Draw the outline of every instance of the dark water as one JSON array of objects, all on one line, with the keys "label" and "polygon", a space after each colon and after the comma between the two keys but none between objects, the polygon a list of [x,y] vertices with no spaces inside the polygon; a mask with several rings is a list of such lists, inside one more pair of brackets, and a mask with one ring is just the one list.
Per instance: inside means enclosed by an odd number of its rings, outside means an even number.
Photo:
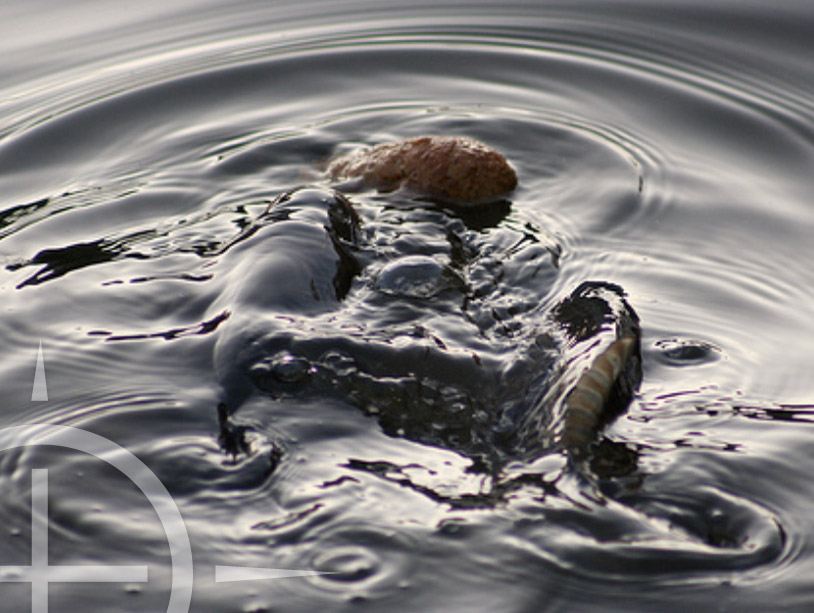
[{"label": "dark water", "polygon": [[[65,3],[39,0],[0,7],[0,247],[2,428],[43,423],[83,428],[128,449],[159,477],[183,515],[194,558],[193,611],[808,611],[814,604],[814,380],[810,377],[814,331],[814,206],[814,11],[808,2],[591,2],[543,3],[213,2]],[[644,380],[629,410],[605,430],[606,444],[628,449],[629,470],[588,482],[556,450],[515,458],[506,450],[485,464],[483,435],[506,426],[491,421],[517,380],[534,382],[534,336],[552,307],[585,279],[619,284],[641,319]],[[168,535],[143,493],[110,463],[68,448],[5,443],[0,459],[3,497],[0,566],[31,564],[32,469],[47,468],[50,565],[149,565],[149,582],[50,584],[50,611],[166,611],[173,576]],[[520,176],[510,207],[475,216],[347,186],[362,221],[361,273],[348,280],[341,303],[302,282],[322,265],[321,244],[305,211],[297,233],[270,224],[243,240],[274,198],[301,184],[328,186],[319,169],[329,157],[352,148],[422,134],[460,134],[482,139],[506,154]],[[216,565],[309,570],[334,574],[248,582],[214,582]],[[30,610],[30,585],[0,582],[0,610]],[[38,344],[43,341],[49,401],[31,401]],[[225,432],[217,414],[220,401],[229,407]]]}]

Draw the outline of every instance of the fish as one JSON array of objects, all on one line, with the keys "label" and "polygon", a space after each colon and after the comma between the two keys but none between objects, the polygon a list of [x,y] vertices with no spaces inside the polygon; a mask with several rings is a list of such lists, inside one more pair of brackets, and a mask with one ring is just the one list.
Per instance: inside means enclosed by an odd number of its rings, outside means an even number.
[{"label": "fish", "polygon": [[[472,457],[531,457],[557,446],[576,462],[589,457],[600,428],[629,404],[642,378],[639,321],[620,286],[602,281],[586,281],[557,303],[540,322],[536,344],[540,355],[527,363],[537,371],[513,380],[513,368],[501,382],[504,364],[486,364],[460,351],[448,351],[442,341],[415,328],[396,342],[390,330],[349,333],[331,329],[331,314],[341,309],[353,320],[345,299],[356,286],[381,309],[401,310],[404,301],[435,300],[437,291],[424,291],[424,284],[443,279],[444,267],[425,255],[416,269],[416,255],[384,265],[375,284],[355,284],[367,264],[358,257],[375,237],[362,230],[362,221],[349,197],[335,187],[313,186],[296,187],[273,200],[264,214],[227,245],[218,269],[226,285],[214,308],[235,313],[221,332],[215,350],[215,365],[225,391],[219,415],[226,415],[256,388],[276,398],[314,394],[339,396],[376,416],[385,432],[430,444],[453,447]],[[477,206],[517,188],[517,175],[504,156],[484,143],[465,137],[428,136],[387,143],[339,157],[329,164],[326,174],[333,180],[357,178],[385,190],[404,187],[424,195]],[[408,273],[415,268],[421,292],[405,295],[402,282],[390,282],[390,272]],[[437,287],[460,296],[460,305],[471,299],[465,278]],[[464,326],[474,324],[462,313]],[[367,249],[368,257],[375,257],[376,249]]]},{"label": "fish", "polygon": [[624,411],[633,399],[642,379],[639,318],[620,286],[604,281],[585,281],[563,298],[551,309],[544,328],[549,344],[554,346],[557,357],[530,385],[531,392],[516,423],[515,448],[521,457],[532,458],[546,451],[562,450],[574,464],[591,458],[601,428]]}]

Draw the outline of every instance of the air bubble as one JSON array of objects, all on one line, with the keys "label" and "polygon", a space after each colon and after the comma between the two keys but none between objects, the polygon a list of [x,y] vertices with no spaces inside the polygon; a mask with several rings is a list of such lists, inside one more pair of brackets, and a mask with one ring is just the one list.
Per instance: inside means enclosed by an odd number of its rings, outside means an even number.
[{"label": "air bubble", "polygon": [[656,347],[658,351],[658,359],[667,365],[680,367],[706,364],[717,360],[721,351],[712,344],[703,341],[690,339],[683,340],[675,339],[667,339],[656,342]]},{"label": "air bubble", "polygon": [[375,286],[379,290],[389,294],[418,298],[428,298],[440,292],[444,285],[443,279],[444,267],[433,258],[426,256],[408,256],[389,263],[382,269],[376,281]]}]

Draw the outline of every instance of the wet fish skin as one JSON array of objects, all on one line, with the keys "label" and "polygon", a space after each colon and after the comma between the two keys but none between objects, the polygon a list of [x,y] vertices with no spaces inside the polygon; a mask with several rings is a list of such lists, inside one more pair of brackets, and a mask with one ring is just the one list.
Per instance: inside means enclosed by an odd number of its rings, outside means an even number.
[{"label": "wet fish skin", "polygon": [[587,455],[590,444],[595,438],[597,429],[605,417],[610,396],[620,376],[638,351],[639,338],[629,334],[616,340],[596,358],[590,366],[581,376],[565,400],[564,416],[561,443],[571,457],[580,458]]}]

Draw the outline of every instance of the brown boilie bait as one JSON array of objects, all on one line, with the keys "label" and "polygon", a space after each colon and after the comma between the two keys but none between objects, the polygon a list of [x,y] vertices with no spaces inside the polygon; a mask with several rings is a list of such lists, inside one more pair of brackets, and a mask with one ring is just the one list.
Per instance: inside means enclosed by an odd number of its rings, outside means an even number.
[{"label": "brown boilie bait", "polygon": [[420,194],[462,204],[478,204],[490,201],[513,190],[517,185],[516,173],[502,154],[482,142],[466,137],[436,136],[423,136],[391,143],[385,143],[350,153],[333,160],[327,168],[328,176],[335,181],[361,179],[367,184],[384,191],[405,187]]}]

